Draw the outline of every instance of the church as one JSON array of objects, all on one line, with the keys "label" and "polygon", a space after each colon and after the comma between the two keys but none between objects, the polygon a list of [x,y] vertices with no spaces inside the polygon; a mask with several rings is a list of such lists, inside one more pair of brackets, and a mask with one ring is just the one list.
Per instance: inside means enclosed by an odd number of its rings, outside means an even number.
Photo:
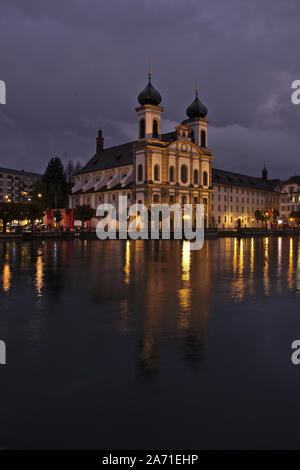
[{"label": "church", "polygon": [[[165,134],[161,134],[163,110],[160,93],[153,86],[149,72],[147,86],[138,96],[139,105],[135,108],[137,119],[137,140],[108,148],[104,148],[104,139],[100,128],[96,141],[96,153],[74,178],[75,182],[70,197],[70,209],[79,205],[88,204],[94,208],[103,203],[115,204],[117,210],[119,196],[127,196],[128,204],[143,203],[149,209],[152,204],[204,204],[205,226],[213,228],[255,227],[260,224],[255,218],[256,209],[267,211],[278,209],[280,201],[279,180],[268,180],[267,169],[263,168],[262,177],[258,178],[213,168],[212,163],[214,158],[211,150],[208,149],[208,110],[198,97],[199,92],[196,87],[194,101],[187,107],[185,119],[175,127],[174,131]],[[93,226],[98,222],[94,219]]]}]

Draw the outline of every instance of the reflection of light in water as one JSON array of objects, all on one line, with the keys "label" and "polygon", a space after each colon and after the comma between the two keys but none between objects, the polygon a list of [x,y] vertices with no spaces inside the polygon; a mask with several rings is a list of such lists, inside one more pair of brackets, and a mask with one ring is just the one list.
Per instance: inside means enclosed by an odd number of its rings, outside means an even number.
[{"label": "reflection of light in water", "polygon": [[[237,301],[241,301],[243,298],[245,293],[244,290],[245,286],[244,285],[244,275],[243,277],[244,269],[244,242],[241,238],[239,242],[236,238],[234,241],[233,271],[233,274],[236,275],[233,279],[232,290],[232,294],[233,298]],[[238,242],[239,244],[239,251],[238,248]]]},{"label": "reflection of light in water", "polygon": [[253,274],[254,268],[254,238],[251,238],[251,243],[250,260],[250,270],[251,274]]},{"label": "reflection of light in water", "polygon": [[234,245],[233,262],[233,273],[235,274],[237,270],[237,238],[235,238],[234,241]]},{"label": "reflection of light in water", "polygon": [[5,263],[3,267],[3,285],[2,287],[4,292],[8,292],[11,286],[11,272],[10,265],[8,259],[8,255],[6,255],[5,258]]},{"label": "reflection of light in water", "polygon": [[277,289],[279,293],[281,289],[281,280],[282,262],[282,237],[280,237],[278,238],[277,257],[277,278],[278,276],[277,285],[278,286]]},{"label": "reflection of light in water", "polygon": [[129,315],[130,317],[129,310],[129,306],[128,299],[124,299],[126,300],[121,301],[120,305],[121,309],[121,319],[119,327],[120,327],[120,331],[123,333],[126,333],[130,331],[129,324]]},{"label": "reflection of light in water", "polygon": [[288,278],[288,285],[291,290],[293,287],[293,239],[291,236],[290,240],[289,251],[289,259]]},{"label": "reflection of light in water", "polygon": [[254,249],[254,238],[251,238],[250,251],[250,274],[248,282],[249,292],[249,294],[250,296],[254,295],[254,254],[255,256]]},{"label": "reflection of light in water", "polygon": [[298,293],[299,293],[300,289],[300,245],[298,241],[297,248],[297,262],[296,279],[297,285],[296,285]]},{"label": "reflection of light in water", "polygon": [[191,306],[191,291],[189,287],[191,262],[190,243],[189,241],[184,241],[182,247],[182,259],[181,263],[182,271],[182,279],[184,282],[184,287],[178,290],[178,295],[180,308],[179,319],[179,328],[187,329],[189,325],[189,318]]},{"label": "reflection of light in water", "polygon": [[191,307],[191,290],[188,288],[183,288],[178,290],[178,295],[180,308],[179,319],[179,328],[187,329],[189,326],[189,319]]},{"label": "reflection of light in water", "polygon": [[269,239],[267,238],[265,238],[264,247],[264,255],[265,259],[264,268],[263,273],[264,271],[264,281],[265,295],[269,295]]},{"label": "reflection of light in water", "polygon": [[36,263],[36,272],[35,283],[37,291],[37,295],[40,297],[42,296],[43,278],[43,260],[41,255],[39,256],[38,257]]},{"label": "reflection of light in water", "polygon": [[130,270],[130,242],[128,239],[126,242],[125,265],[124,270],[125,274],[125,278],[124,280],[126,284],[129,284]]},{"label": "reflection of light in water", "polygon": [[185,241],[183,242],[182,251],[182,280],[189,280],[189,275],[191,260],[190,246],[190,242],[189,241]]},{"label": "reflection of light in water", "polygon": [[242,275],[244,270],[244,242],[242,238],[240,241],[239,264],[239,274]]}]

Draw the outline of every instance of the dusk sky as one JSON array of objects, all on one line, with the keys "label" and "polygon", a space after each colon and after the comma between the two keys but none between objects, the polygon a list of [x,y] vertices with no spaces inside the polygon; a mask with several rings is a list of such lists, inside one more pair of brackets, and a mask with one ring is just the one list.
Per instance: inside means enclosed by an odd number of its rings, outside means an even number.
[{"label": "dusk sky", "polygon": [[215,155],[214,167],[259,175],[265,162],[271,178],[282,178],[300,173],[300,106],[291,104],[291,83],[300,78],[299,46],[300,42],[300,2],[290,0],[266,0],[243,2],[239,0],[214,1],[188,0],[101,0],[52,0],[48,2],[37,0],[0,0],[0,79],[7,83],[7,105],[0,105],[0,166],[31,171],[43,172],[51,156],[61,156],[65,164],[70,159],[85,164],[95,151],[95,139],[99,125],[103,130],[105,147],[136,139],[137,133],[136,114],[137,96],[147,83],[148,57],[152,58],[152,82],[162,95],[163,117],[163,131],[169,131],[186,117],[185,110],[194,98],[195,76],[199,76],[199,98],[206,106],[211,124],[208,135],[208,146]]}]

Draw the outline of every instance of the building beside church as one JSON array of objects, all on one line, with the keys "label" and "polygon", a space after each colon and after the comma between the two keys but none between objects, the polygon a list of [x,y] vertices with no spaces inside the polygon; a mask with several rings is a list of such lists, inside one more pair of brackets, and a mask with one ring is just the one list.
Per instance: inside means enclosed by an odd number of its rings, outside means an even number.
[{"label": "building beside church", "polygon": [[[138,96],[139,104],[136,108],[137,118],[137,140],[105,149],[102,131],[98,131],[95,154],[74,178],[75,182],[70,199],[70,209],[79,205],[88,204],[95,208],[100,204],[107,203],[118,205],[118,196],[125,195],[130,203],[140,202],[148,207],[152,204],[205,204],[205,227],[230,228],[241,227],[255,227],[261,224],[255,220],[255,211],[258,209],[265,212],[280,208],[280,180],[268,180],[267,169],[263,169],[261,178],[249,176],[212,168],[213,154],[207,147],[209,120],[206,118],[208,111],[198,98],[198,88],[194,101],[186,110],[187,118],[172,131],[166,134],[161,134],[163,109],[160,105],[162,96],[151,84],[151,74],[149,73],[148,85]],[[94,219],[93,226],[98,222]]]},{"label": "building beside church", "polygon": [[30,201],[32,196],[33,186],[36,180],[41,179],[42,175],[36,173],[28,172],[21,170],[17,170],[5,168],[0,168],[0,202],[6,201],[23,202]]},{"label": "building beside church", "polygon": [[290,223],[291,214],[295,212],[300,212],[300,176],[295,175],[282,184],[280,191],[280,215],[284,223]]}]

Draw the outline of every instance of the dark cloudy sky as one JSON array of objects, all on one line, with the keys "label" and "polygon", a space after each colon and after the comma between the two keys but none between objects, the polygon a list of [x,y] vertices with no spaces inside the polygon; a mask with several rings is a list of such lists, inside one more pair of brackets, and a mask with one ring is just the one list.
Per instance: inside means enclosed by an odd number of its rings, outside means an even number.
[{"label": "dark cloudy sky", "polygon": [[287,177],[300,172],[300,106],[291,104],[291,82],[300,78],[300,0],[252,0],[247,2],[239,0],[42,0],[0,0],[0,79],[5,81],[7,86],[7,105],[0,105],[0,166],[43,172],[50,157],[60,155],[65,162],[69,159],[85,163],[94,152],[96,131],[99,126],[103,128],[106,147],[136,138],[136,114],[137,96],[146,83],[148,56],[152,57],[153,84],[161,92],[164,111],[164,130],[168,131],[185,118],[185,110],[194,98],[194,76],[199,76],[199,97],[209,110],[208,117],[211,121],[208,142],[215,155],[215,166],[220,168],[259,174],[265,161],[271,177]]}]

